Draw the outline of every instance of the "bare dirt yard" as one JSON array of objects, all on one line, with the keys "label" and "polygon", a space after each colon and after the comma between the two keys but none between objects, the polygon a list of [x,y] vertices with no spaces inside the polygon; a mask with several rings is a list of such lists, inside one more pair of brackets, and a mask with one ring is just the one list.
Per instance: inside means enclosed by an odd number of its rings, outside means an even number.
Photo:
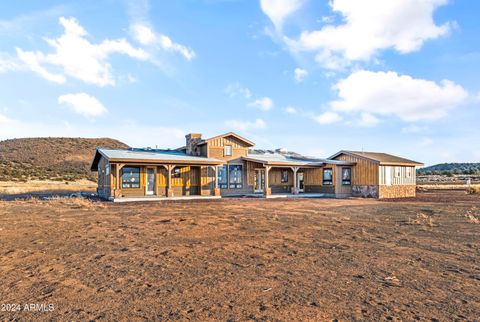
[{"label": "bare dirt yard", "polygon": [[[254,199],[232,199],[186,202],[117,204],[74,199],[42,201],[36,200],[0,202],[0,304],[0,320],[123,321],[161,320],[220,321],[383,321],[388,320],[419,321],[478,321],[480,316],[480,196],[458,191],[422,192],[418,197],[403,201],[311,199],[268,200]],[[37,304],[30,312],[28,304]]]}]

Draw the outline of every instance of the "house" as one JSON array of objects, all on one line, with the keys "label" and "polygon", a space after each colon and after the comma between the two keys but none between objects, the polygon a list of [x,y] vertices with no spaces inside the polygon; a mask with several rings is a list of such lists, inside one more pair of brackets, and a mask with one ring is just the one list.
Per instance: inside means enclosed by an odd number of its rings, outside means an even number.
[{"label": "house", "polygon": [[329,158],[331,159],[355,162],[355,170],[352,174],[352,195],[355,196],[381,198],[415,197],[416,193],[416,166],[423,166],[423,163],[421,163],[385,153],[349,151],[340,151]]},{"label": "house", "polygon": [[257,195],[266,197],[307,196],[325,196],[341,198],[355,196],[382,198],[407,197],[415,195],[415,165],[420,167],[421,163],[382,153],[342,151],[327,159],[305,157],[294,153],[289,153],[281,150],[269,151],[253,149],[254,143],[232,132],[205,139],[200,134],[186,134],[186,146],[173,150],[143,149],[123,149],[97,148],[91,167],[92,171],[98,171],[98,186],[97,191],[100,196],[118,201],[145,199],[155,200],[163,198],[219,198],[223,196]]}]

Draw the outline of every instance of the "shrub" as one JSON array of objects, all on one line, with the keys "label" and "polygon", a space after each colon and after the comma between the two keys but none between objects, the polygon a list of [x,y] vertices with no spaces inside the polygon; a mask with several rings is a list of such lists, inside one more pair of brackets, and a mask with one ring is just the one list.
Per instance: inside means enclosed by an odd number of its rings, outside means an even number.
[{"label": "shrub", "polygon": [[480,187],[471,187],[467,188],[467,193],[470,194],[480,194]]}]

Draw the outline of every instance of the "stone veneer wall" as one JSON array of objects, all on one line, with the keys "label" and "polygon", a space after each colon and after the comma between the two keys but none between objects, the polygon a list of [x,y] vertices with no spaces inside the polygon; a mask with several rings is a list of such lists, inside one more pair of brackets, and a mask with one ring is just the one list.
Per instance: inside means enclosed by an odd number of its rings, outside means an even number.
[{"label": "stone veneer wall", "polygon": [[394,185],[388,186],[384,185],[380,185],[379,188],[379,198],[394,198],[411,197],[415,197],[416,195],[416,185]]},{"label": "stone veneer wall", "polygon": [[352,188],[352,195],[356,197],[371,198],[378,198],[379,194],[378,187],[377,185],[353,185]]}]

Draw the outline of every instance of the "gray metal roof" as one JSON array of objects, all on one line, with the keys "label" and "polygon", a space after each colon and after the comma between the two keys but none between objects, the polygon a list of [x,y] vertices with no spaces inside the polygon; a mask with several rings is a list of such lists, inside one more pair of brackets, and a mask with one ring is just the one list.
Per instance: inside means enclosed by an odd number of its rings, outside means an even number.
[{"label": "gray metal roof", "polygon": [[301,158],[293,157],[286,155],[278,153],[264,153],[260,154],[248,154],[244,159],[255,161],[262,163],[271,164],[277,164],[284,163],[287,165],[296,165],[321,166],[326,163],[331,164],[348,165],[354,163],[347,161],[333,160],[314,158]]},{"label": "gray metal roof", "polygon": [[170,150],[138,149],[120,149],[102,148],[98,148],[97,151],[107,158],[111,160],[119,159],[120,160],[144,160],[149,161],[184,162],[188,162],[211,163],[218,164],[223,162],[219,160],[214,158],[210,158],[195,156],[188,155],[181,151]]}]

